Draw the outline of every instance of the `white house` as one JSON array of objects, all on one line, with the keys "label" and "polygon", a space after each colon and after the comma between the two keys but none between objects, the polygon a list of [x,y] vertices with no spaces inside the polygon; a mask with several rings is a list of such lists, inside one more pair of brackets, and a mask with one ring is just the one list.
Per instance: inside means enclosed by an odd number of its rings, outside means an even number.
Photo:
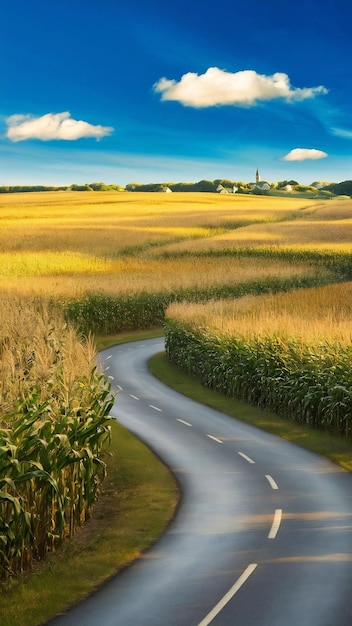
[{"label": "white house", "polygon": [[230,187],[225,187],[221,184],[219,184],[216,189],[216,190],[218,193],[227,194],[234,194],[238,191],[238,187],[234,186]]}]

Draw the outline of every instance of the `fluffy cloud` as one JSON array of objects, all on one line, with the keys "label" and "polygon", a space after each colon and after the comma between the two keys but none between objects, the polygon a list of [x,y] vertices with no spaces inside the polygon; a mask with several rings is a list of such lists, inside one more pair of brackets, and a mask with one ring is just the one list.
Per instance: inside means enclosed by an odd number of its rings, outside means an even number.
[{"label": "fluffy cloud", "polygon": [[328,155],[327,153],[320,150],[314,149],[297,148],[292,150],[284,156],[282,160],[287,161],[295,161],[314,160],[321,159],[327,157]]},{"label": "fluffy cloud", "polygon": [[72,119],[69,112],[63,112],[61,113],[49,113],[39,117],[28,115],[13,115],[7,118],[6,121],[8,128],[6,133],[6,137],[14,142],[22,141],[30,139],[38,139],[43,141],[58,140],[75,140],[87,137],[94,137],[98,139],[108,135],[113,131],[113,127],[106,127],[99,125],[92,125],[86,122]]},{"label": "fluffy cloud", "polygon": [[323,86],[304,88],[295,88],[291,86],[289,76],[284,73],[275,73],[270,76],[259,74],[253,70],[245,70],[232,73],[222,70],[216,67],[211,67],[204,74],[200,75],[191,72],[183,75],[179,81],[162,78],[154,84],[154,91],[161,94],[161,100],[167,100],[178,101],[184,105],[199,108],[219,105],[252,106],[261,101],[268,101],[279,98],[283,99],[289,102],[302,100],[313,97],[319,94],[327,94],[327,89]]}]

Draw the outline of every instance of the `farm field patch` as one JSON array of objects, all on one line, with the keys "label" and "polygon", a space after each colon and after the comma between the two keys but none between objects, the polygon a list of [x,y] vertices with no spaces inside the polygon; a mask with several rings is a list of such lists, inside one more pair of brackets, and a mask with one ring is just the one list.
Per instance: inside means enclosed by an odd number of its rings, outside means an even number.
[{"label": "farm field patch", "polygon": [[[116,294],[206,286],[211,283],[222,284],[248,281],[278,275],[283,277],[309,275],[316,271],[309,263],[278,259],[270,260],[246,259],[244,263],[237,259],[204,257],[204,251],[230,246],[238,252],[248,244],[248,229],[252,229],[261,245],[267,247],[277,237],[272,229],[296,225],[296,229],[309,228],[309,221],[297,226],[295,220],[307,211],[314,215],[320,210],[330,211],[327,217],[331,223],[331,201],[324,204],[310,200],[238,196],[226,197],[217,194],[187,193],[176,193],[168,195],[148,193],[84,192],[39,193],[7,194],[3,196],[0,212],[0,289],[2,293],[17,291],[21,293],[78,297],[87,292]],[[314,216],[315,241],[325,242],[325,223],[317,222]],[[344,205],[343,221],[347,219],[348,203],[339,202]],[[345,229],[339,210],[337,228]],[[336,230],[329,227],[332,239]],[[180,252],[187,254],[180,259]]]},{"label": "farm field patch", "polygon": [[321,346],[326,343],[332,345],[337,342],[349,347],[351,343],[352,309],[352,281],[326,286],[269,295],[265,294],[258,296],[249,295],[233,300],[214,300],[204,303],[172,303],[167,312],[168,316],[190,323],[196,327],[205,327],[213,331],[245,339],[272,337],[282,340],[292,339],[303,344]]}]

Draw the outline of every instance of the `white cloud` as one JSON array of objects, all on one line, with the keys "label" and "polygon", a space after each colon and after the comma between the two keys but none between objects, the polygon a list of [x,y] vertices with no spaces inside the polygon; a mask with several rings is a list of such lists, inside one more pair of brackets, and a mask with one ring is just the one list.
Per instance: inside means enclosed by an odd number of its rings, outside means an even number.
[{"label": "white cloud", "polygon": [[320,150],[314,149],[297,148],[292,150],[284,156],[282,160],[287,161],[295,161],[314,160],[321,159],[327,157],[328,155],[327,153]]},{"label": "white cloud", "polygon": [[49,113],[39,117],[28,115],[13,115],[7,118],[6,121],[8,128],[6,133],[6,137],[14,142],[22,141],[30,139],[38,139],[43,141],[58,140],[76,140],[81,138],[90,137],[100,138],[109,135],[113,131],[113,127],[106,127],[99,125],[93,125],[84,121],[72,119],[69,112],[63,112],[61,113]]},{"label": "white cloud", "polygon": [[327,89],[323,86],[304,88],[295,88],[291,86],[288,74],[277,72],[270,76],[259,74],[253,70],[245,70],[231,73],[212,66],[202,75],[190,72],[183,75],[179,81],[162,78],[154,84],[154,91],[161,94],[161,100],[167,100],[178,101],[184,105],[199,108],[219,105],[252,106],[261,101],[268,101],[278,98],[284,99],[289,102],[302,100],[313,97],[319,94],[327,94]]}]

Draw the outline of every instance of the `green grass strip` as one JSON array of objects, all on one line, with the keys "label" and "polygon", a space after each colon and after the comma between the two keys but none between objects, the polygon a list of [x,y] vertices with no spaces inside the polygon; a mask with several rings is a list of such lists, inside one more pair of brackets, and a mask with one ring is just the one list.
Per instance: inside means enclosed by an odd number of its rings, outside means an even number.
[{"label": "green grass strip", "polygon": [[154,338],[161,337],[164,335],[162,326],[148,330],[140,331],[132,331],[121,333],[114,335],[98,335],[95,339],[97,350],[100,351],[104,350],[115,345],[141,340],[141,341]]}]

